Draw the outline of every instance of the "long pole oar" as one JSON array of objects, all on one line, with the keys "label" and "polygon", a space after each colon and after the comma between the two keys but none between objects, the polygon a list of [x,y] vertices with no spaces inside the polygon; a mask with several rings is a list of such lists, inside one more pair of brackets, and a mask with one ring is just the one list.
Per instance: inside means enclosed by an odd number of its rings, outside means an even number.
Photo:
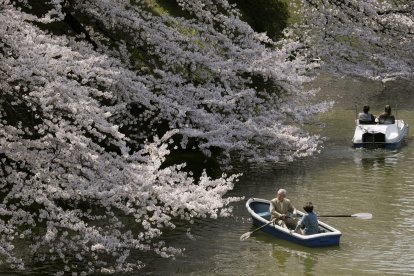
[{"label": "long pole oar", "polygon": [[373,217],[371,213],[355,213],[357,214],[347,215],[318,215],[318,217],[352,217],[360,219],[371,219]]},{"label": "long pole oar", "polygon": [[252,231],[244,233],[245,234],[241,235],[240,240],[243,241],[249,238],[250,236],[250,235],[264,227],[272,223],[275,219],[274,219],[269,222]]}]

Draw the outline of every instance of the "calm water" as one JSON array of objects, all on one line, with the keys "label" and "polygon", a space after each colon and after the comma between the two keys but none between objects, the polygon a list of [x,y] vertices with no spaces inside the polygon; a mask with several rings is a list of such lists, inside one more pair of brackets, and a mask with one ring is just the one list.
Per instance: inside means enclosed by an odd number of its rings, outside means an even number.
[{"label": "calm water", "polygon": [[[151,258],[143,273],[147,275],[376,275],[380,274],[397,275],[414,275],[414,170],[414,144],[411,140],[413,129],[410,129],[409,138],[404,147],[397,151],[375,150],[356,150],[351,147],[351,139],[354,131],[355,103],[360,107],[365,103],[369,103],[374,114],[381,113],[384,105],[390,103],[399,117],[414,127],[414,112],[412,108],[414,101],[414,88],[402,83],[389,85],[385,91],[380,85],[352,80],[331,80],[323,77],[318,84],[322,88],[321,97],[329,96],[337,102],[334,110],[320,117],[317,124],[310,127],[320,129],[327,140],[321,153],[314,157],[292,163],[255,167],[244,165],[236,165],[236,170],[245,173],[231,195],[245,196],[245,200],[235,205],[234,217],[226,219],[199,221],[194,225],[184,227],[170,238],[171,244],[187,248],[185,254],[174,260]],[[372,213],[374,217],[370,220],[362,220],[354,218],[324,218],[324,221],[340,230],[343,234],[340,245],[327,248],[308,248],[273,238],[265,233],[257,232],[244,242],[239,241],[241,234],[255,229],[245,207],[245,201],[250,197],[273,199],[276,190],[282,187],[288,189],[288,196],[298,209],[307,201],[312,201],[318,214],[350,214],[364,212]],[[186,234],[187,228],[191,228],[191,235]]]}]

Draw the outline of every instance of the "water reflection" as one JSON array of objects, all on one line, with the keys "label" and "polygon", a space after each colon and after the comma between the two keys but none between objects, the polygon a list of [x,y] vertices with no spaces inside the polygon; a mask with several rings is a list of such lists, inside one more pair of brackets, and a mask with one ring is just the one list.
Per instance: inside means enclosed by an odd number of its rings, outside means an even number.
[{"label": "water reflection", "polygon": [[270,256],[276,260],[276,265],[280,272],[285,273],[286,271],[286,263],[288,259],[290,254],[286,254],[286,253],[281,254],[280,250],[275,250],[275,246],[274,245],[272,249],[270,252]]},{"label": "water reflection", "polygon": [[382,149],[370,150],[372,149],[355,149],[354,161],[358,168],[368,169],[372,169],[377,170],[375,169],[393,168],[397,166],[399,158],[401,157],[398,151],[390,151]]},{"label": "water reflection", "polygon": [[314,275],[314,268],[318,260],[317,256],[308,256],[303,260],[304,266],[304,275]]},{"label": "water reflection", "polygon": [[287,262],[291,259],[298,259],[299,263],[302,267],[299,266],[298,269],[304,273],[301,275],[314,275],[315,271],[315,266],[318,262],[318,255],[307,252],[297,250],[289,249],[289,247],[282,247],[277,245],[273,245],[270,251],[270,256],[276,261],[278,272],[282,273],[286,273],[290,270],[289,266],[292,265]]},{"label": "water reflection", "polygon": [[327,247],[325,248],[310,248],[283,240],[264,233],[259,232],[259,233],[251,237],[251,241],[260,248],[267,248],[268,255],[270,258],[267,263],[268,263],[266,272],[262,271],[254,274],[258,275],[317,275],[317,269],[320,257],[326,255],[336,255],[340,246]]}]

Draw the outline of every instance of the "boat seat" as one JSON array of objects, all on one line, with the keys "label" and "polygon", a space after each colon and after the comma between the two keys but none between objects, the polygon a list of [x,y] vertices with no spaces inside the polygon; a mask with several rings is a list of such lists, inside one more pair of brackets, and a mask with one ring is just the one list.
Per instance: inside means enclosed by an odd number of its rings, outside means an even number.
[{"label": "boat seat", "polygon": [[270,211],[267,211],[263,212],[259,212],[256,214],[262,217],[270,216],[270,214],[271,216]]},{"label": "boat seat", "polygon": [[361,124],[376,124],[375,121],[367,121],[359,120],[358,123]]}]

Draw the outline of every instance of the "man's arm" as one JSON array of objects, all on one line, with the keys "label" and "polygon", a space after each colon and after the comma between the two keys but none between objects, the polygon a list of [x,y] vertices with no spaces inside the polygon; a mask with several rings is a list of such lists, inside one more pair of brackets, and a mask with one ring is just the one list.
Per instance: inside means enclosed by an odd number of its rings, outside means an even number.
[{"label": "man's arm", "polygon": [[269,210],[272,216],[273,217],[279,219],[282,217],[282,216],[283,215],[278,212],[276,210],[274,206],[273,200],[272,202],[271,200]]}]

